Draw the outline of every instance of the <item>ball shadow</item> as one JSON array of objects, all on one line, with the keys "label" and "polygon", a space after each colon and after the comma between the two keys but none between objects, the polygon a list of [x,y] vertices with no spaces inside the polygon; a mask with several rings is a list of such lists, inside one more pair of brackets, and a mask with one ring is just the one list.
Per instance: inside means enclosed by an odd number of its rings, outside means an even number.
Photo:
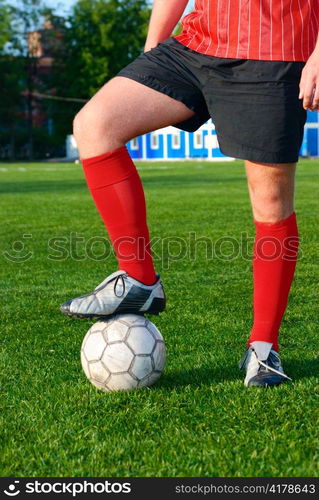
[{"label": "ball shadow", "polygon": [[238,368],[232,364],[228,366],[224,366],[195,368],[186,370],[174,370],[164,375],[160,382],[161,387],[170,389],[182,386],[209,386],[227,381],[235,381],[243,378],[243,373]]}]

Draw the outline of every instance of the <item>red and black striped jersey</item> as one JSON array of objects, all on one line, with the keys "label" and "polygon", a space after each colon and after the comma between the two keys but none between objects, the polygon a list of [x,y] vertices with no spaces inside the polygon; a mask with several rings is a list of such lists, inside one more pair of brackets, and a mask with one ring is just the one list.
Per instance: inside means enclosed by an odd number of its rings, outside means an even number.
[{"label": "red and black striped jersey", "polygon": [[291,61],[306,61],[314,49],[319,34],[319,0],[196,0],[194,10],[182,19],[182,33],[174,38],[193,50],[209,55],[226,58]]}]

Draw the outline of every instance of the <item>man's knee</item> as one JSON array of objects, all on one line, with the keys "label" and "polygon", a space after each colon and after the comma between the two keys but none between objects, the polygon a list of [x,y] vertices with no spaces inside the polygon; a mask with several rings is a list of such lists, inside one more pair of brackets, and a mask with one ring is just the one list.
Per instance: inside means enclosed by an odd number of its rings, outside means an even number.
[{"label": "man's knee", "polygon": [[73,123],[73,133],[76,139],[80,139],[96,133],[98,132],[99,126],[98,120],[94,117],[93,113],[91,113],[89,108],[85,107],[78,112],[74,118]]},{"label": "man's knee", "polygon": [[269,190],[267,191],[258,191],[251,200],[255,218],[261,222],[275,223],[290,216],[294,208],[294,200],[293,193],[289,194],[276,190],[273,191]]},{"label": "man's knee", "polygon": [[111,126],[112,120],[110,110],[106,109],[101,113],[97,113],[95,109],[88,104],[79,111],[74,118],[73,123],[73,134],[77,140],[106,140],[114,133],[114,127]]},{"label": "man's knee", "polygon": [[77,139],[80,135],[80,131],[82,130],[82,120],[81,111],[75,115],[75,116],[73,120],[73,134]]},{"label": "man's knee", "polygon": [[294,182],[295,164],[250,164],[247,165],[248,181],[254,215],[257,220],[273,223],[277,222],[289,216],[293,212],[294,192]]}]

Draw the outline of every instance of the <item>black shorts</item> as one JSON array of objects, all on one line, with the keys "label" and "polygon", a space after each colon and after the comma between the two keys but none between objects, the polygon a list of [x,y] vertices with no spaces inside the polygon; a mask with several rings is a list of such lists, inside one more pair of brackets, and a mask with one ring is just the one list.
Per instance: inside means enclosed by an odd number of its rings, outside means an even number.
[{"label": "black shorts", "polygon": [[132,79],[182,102],[196,114],[188,120],[174,125],[182,130],[195,131],[211,117],[214,123],[220,148],[225,155],[257,162],[272,163],[284,163],[297,162],[303,136],[306,113],[302,106],[302,101],[298,98],[300,77],[305,62],[260,61],[256,60],[220,58],[199,53],[188,48],[173,38],[169,38],[155,48],[141,55],[117,74]]}]

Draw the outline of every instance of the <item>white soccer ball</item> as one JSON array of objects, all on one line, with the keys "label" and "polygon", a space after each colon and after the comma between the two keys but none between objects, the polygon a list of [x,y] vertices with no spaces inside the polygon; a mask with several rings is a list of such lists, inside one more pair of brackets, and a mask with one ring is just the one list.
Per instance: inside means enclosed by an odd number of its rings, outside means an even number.
[{"label": "white soccer ball", "polygon": [[104,391],[129,390],[154,384],[160,377],[165,367],[166,355],[164,340],[160,332],[152,322],[142,316],[130,314],[121,314],[106,320],[96,322],[89,330],[84,338],[81,349],[81,363],[86,376],[93,385]]}]

